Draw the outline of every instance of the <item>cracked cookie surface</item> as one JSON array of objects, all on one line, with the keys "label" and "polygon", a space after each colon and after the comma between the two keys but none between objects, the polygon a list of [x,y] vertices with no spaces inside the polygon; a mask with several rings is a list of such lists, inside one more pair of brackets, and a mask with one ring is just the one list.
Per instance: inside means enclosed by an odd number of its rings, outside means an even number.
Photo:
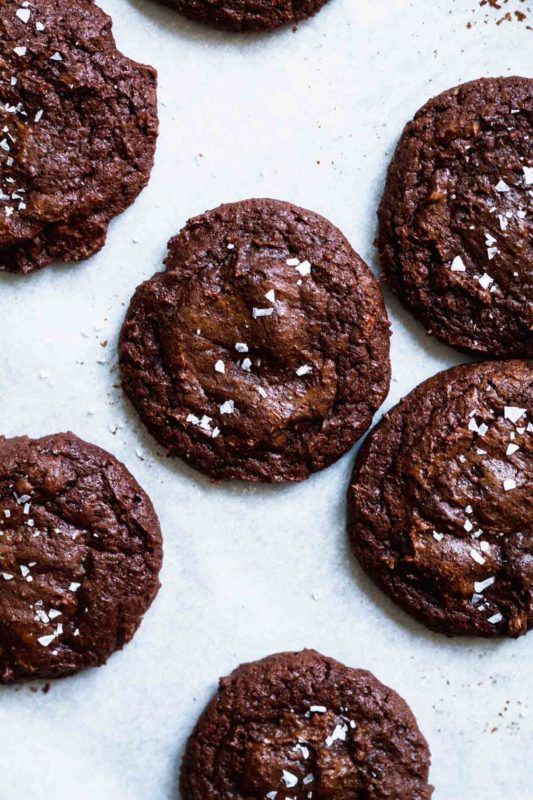
[{"label": "cracked cookie surface", "polygon": [[505,361],[465,365],[442,372],[417,387],[383,418],[367,438],[356,460],[348,495],[349,531],[354,552],[364,569],[388,595],[413,616],[435,630],[445,633],[485,636],[516,636],[527,633],[533,622],[533,511],[531,490],[533,478],[533,369],[526,361]]},{"label": "cracked cookie surface", "polygon": [[158,520],[150,500],[123,465],[104,451],[66,432],[34,440],[23,437],[0,440],[0,682],[8,683],[25,679],[58,677],[103,664],[112,652],[123,647],[132,637],[159,588],[158,575],[162,557],[162,544]]},{"label": "cracked cookie surface", "polygon": [[78,261],[95,253],[104,245],[109,221],[127,208],[146,184],[152,167],[158,126],[156,100],[156,73],[152,68],[135,63],[118,52],[111,31],[111,19],[90,0],[44,0],[37,5],[21,6],[13,0],[4,0],[0,10],[0,73],[1,95],[0,124],[3,130],[0,146],[0,270],[27,273],[42,268],[53,260]]},{"label": "cracked cookie surface", "polygon": [[213,27],[233,31],[268,31],[290,24],[294,24],[314,15],[328,0],[161,0],[167,5],[173,8],[186,17]]},{"label": "cracked cookie surface", "polygon": [[221,680],[218,693],[205,710],[188,742],[181,773],[181,789],[184,800],[353,800],[371,797],[376,800],[429,800],[432,791],[428,783],[429,749],[407,704],[393,690],[381,684],[370,672],[349,668],[312,650],[297,653],[281,653],[239,667],[228,677]]},{"label": "cracked cookie surface", "polygon": [[250,200],[221,206],[191,220],[170,243],[165,272],[156,275],[137,289],[123,327],[119,348],[123,386],[149,430],[167,450],[213,478],[274,482],[301,480],[334,462],[363,434],[387,392],[390,378],[388,321],[380,290],[370,271],[337,228],[318,214],[275,200]]},{"label": "cracked cookie surface", "polygon": [[422,322],[427,332],[458,349],[496,356],[533,357],[533,80],[519,77],[481,79],[455,87],[430,100],[406,127],[389,168],[387,180],[379,211],[379,234],[377,243],[385,276],[402,303]]}]

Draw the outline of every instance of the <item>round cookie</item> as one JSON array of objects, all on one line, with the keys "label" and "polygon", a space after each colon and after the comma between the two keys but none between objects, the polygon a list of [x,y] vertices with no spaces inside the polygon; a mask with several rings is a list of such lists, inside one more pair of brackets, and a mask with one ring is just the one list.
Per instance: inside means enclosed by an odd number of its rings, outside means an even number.
[{"label": "round cookie", "polygon": [[510,77],[476,80],[449,90],[428,102],[406,126],[389,169],[385,190],[380,206],[378,246],[386,279],[403,304],[422,322],[428,332],[457,349],[490,355],[533,357],[533,225],[530,207],[533,193],[533,79]]},{"label": "round cookie", "polygon": [[354,551],[363,568],[388,595],[414,617],[438,632],[493,637],[525,634],[533,622],[533,508],[530,495],[533,478],[533,368],[525,361],[466,364],[440,373],[418,386],[383,418],[369,436],[357,457],[348,495],[349,532]]},{"label": "round cookie", "polygon": [[389,326],[381,292],[370,271],[333,224],[314,213],[276,200],[250,200],[222,206],[189,221],[181,233],[170,241],[166,273],[159,273],[137,289],[124,323],[119,348],[123,386],[149,430],[171,455],[177,455],[213,478],[271,482],[298,481],[338,459],[364,433],[387,392],[389,383]]},{"label": "round cookie", "polygon": [[104,246],[109,220],[129,206],[147,182],[152,168],[157,132],[156,71],[125,58],[117,51],[111,31],[111,19],[90,0],[41,0],[37,6],[4,0],[0,9],[0,78],[3,95],[0,122],[3,132],[0,139],[0,270],[29,273],[59,259],[70,263],[91,256]]},{"label": "round cookie", "polygon": [[121,648],[131,639],[159,588],[158,575],[162,558],[162,544],[158,520],[150,500],[124,466],[109,454],[68,432],[34,440],[24,437],[0,440],[0,684],[35,678],[55,678],[103,664],[114,651]]},{"label": "round cookie", "polygon": [[173,8],[186,17],[219,29],[234,31],[269,31],[285,25],[294,24],[314,15],[328,0],[206,0],[162,0],[165,4]]},{"label": "round cookie", "polygon": [[308,800],[366,798],[378,800],[429,800],[433,790],[428,784],[430,756],[428,747],[407,704],[392,690],[382,684],[369,672],[349,668],[312,650],[297,653],[282,653],[239,667],[227,678],[221,680],[218,693],[205,710],[188,742],[181,773],[182,800]]}]

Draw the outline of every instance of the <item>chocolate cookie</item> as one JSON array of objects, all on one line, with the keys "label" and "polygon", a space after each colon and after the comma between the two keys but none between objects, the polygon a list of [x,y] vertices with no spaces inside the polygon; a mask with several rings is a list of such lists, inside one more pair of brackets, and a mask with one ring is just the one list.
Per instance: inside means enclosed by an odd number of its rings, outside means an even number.
[{"label": "chocolate cookie", "polygon": [[281,653],[253,663],[242,665],[227,678],[221,680],[218,694],[207,707],[188,742],[181,774],[182,800],[305,800],[372,798],[376,800],[429,800],[433,789],[427,784],[430,758],[428,747],[407,704],[392,690],[382,684],[369,672],[349,668],[312,650],[297,653]]},{"label": "chocolate cookie", "polygon": [[159,588],[158,577],[162,556],[161,536],[157,517],[149,499],[123,465],[103,450],[66,433],[34,440],[23,437],[10,439],[0,438],[0,684],[31,678],[55,678],[104,663],[112,652],[123,647],[132,637]]},{"label": "chocolate cookie", "polygon": [[533,80],[519,77],[476,80],[450,90],[429,101],[406,127],[391,164],[379,213],[378,245],[387,282],[405,306],[425,325],[427,332],[458,349],[491,355],[533,356],[533,224],[531,214],[533,190]]},{"label": "chocolate cookie", "polygon": [[175,9],[184,16],[199,22],[211,25],[216,28],[234,31],[268,31],[290,24],[294,24],[304,19],[313,16],[328,0],[162,0],[165,4]]},{"label": "chocolate cookie", "polygon": [[29,273],[55,260],[78,261],[95,253],[104,245],[109,221],[131,204],[148,180],[152,166],[157,132],[156,71],[125,58],[117,51],[111,31],[111,19],[90,0],[41,0],[37,5],[4,0],[0,7],[0,82],[2,87],[0,151],[0,270]]},{"label": "chocolate cookie", "polygon": [[439,373],[416,388],[382,419],[367,439],[357,458],[349,491],[349,532],[355,553],[363,568],[392,599],[427,626],[442,633],[487,636],[517,636],[527,632],[533,621],[533,516],[532,493],[533,467],[533,369],[527,362],[511,361],[465,365]]},{"label": "chocolate cookie", "polygon": [[119,349],[124,388],[152,434],[173,455],[178,455],[212,478],[275,482],[301,480],[339,458],[364,433],[387,392],[389,381],[389,325],[381,294],[371,272],[333,225],[315,213],[276,200],[250,200],[222,206],[189,221],[181,233],[170,241],[166,273],[159,273],[136,290],[122,332]]}]

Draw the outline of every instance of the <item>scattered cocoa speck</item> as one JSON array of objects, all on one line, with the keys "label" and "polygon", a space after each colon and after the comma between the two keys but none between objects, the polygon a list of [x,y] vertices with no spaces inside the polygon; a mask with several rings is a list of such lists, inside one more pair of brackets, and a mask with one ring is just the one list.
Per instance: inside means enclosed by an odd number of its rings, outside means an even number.
[{"label": "scattered cocoa speck", "polygon": [[[494,23],[499,27],[505,22],[512,22],[517,21],[521,23],[526,23],[529,14],[531,16],[533,7],[532,0],[478,0],[478,8],[473,11],[478,14],[480,9],[484,9],[482,22],[485,24]],[[472,29],[478,22],[470,20],[466,25],[467,29]],[[526,30],[532,30],[531,25],[525,24]]]}]

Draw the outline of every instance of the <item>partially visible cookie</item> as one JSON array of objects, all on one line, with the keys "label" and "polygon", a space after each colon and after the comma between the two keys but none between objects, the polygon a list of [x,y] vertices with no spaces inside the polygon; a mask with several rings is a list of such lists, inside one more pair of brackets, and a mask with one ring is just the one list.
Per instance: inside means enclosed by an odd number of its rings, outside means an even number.
[{"label": "partially visible cookie", "polygon": [[170,242],[166,273],[159,273],[136,290],[123,327],[119,349],[123,386],[152,435],[169,451],[213,478],[274,482],[301,480],[332,463],[348,450],[369,426],[389,387],[389,326],[381,292],[370,271],[337,228],[318,214],[276,200],[250,200],[221,206],[194,219]]},{"label": "partially visible cookie", "polygon": [[132,637],[159,588],[158,575],[162,557],[162,544],[158,520],[150,500],[124,466],[103,450],[66,433],[34,440],[23,437],[11,439],[0,438],[0,684],[34,678],[54,678],[103,664],[114,651],[123,647]]},{"label": "partially visible cookie", "polygon": [[405,129],[389,169],[385,190],[379,211],[378,245],[385,276],[402,303],[421,321],[429,333],[458,349],[494,356],[533,356],[533,79],[510,77],[476,80],[446,91],[423,106]]},{"label": "partially visible cookie", "polygon": [[367,798],[376,800],[429,800],[433,790],[428,784],[430,756],[428,747],[407,704],[392,690],[382,684],[369,672],[349,668],[312,650],[296,653],[282,653],[238,667],[229,677],[221,680],[218,693],[202,715],[187,745],[181,775],[182,800],[307,800]]},{"label": "partially visible cookie", "polygon": [[156,71],[128,59],[118,52],[111,32],[111,19],[91,0],[42,0],[36,5],[4,0],[0,7],[0,80],[2,87],[0,154],[0,270],[27,273],[45,266],[53,260],[76,261],[92,255],[104,245],[109,221],[130,205],[147,182],[152,168],[157,131]]},{"label": "partially visible cookie", "polygon": [[205,23],[216,28],[234,31],[269,31],[287,25],[296,23],[315,14],[328,0],[162,0],[165,4],[175,9],[183,15],[198,22]]},{"label": "partially visible cookie", "polygon": [[357,457],[348,495],[349,531],[355,554],[366,571],[387,594],[414,617],[438,632],[492,637],[524,635],[533,624],[533,367],[523,360],[469,364],[445,371],[422,383],[384,417],[369,436]]}]

